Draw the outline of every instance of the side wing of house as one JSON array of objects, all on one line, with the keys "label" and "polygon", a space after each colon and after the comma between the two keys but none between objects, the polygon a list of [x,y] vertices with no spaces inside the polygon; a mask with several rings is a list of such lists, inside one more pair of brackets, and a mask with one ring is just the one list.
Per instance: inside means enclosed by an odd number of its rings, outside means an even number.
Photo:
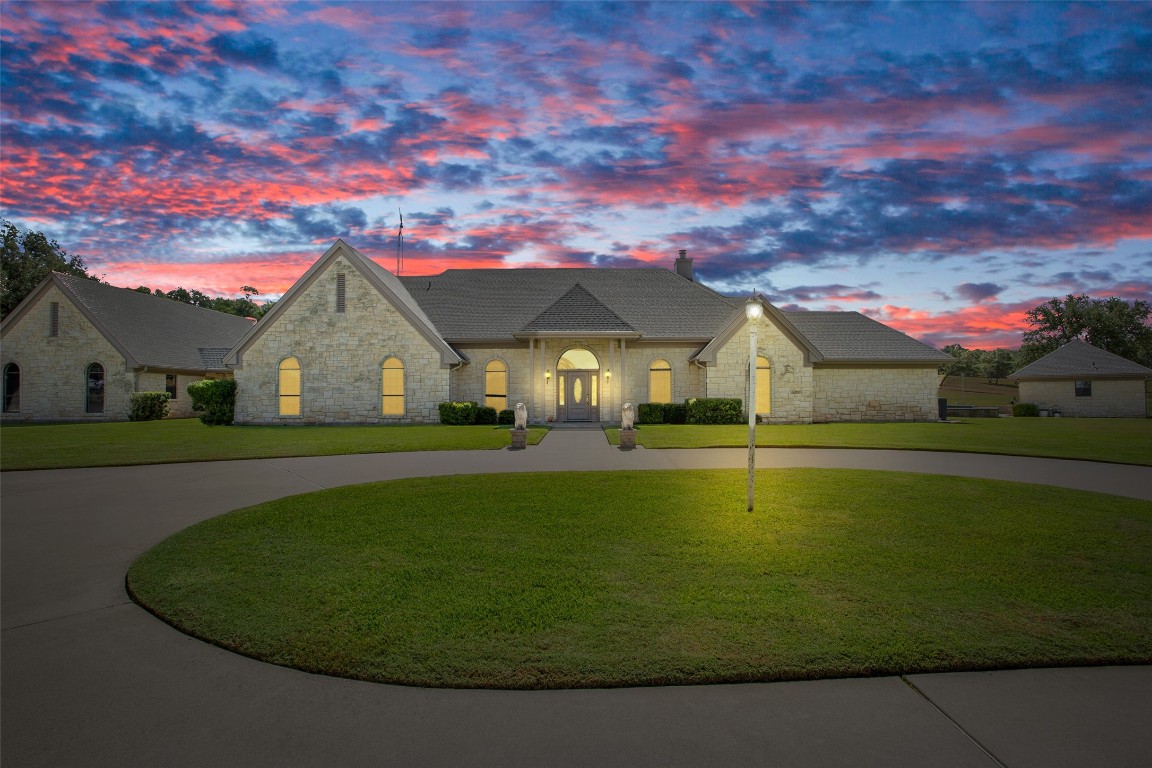
[{"label": "side wing of house", "polygon": [[236,422],[245,424],[390,423],[438,422],[438,404],[449,399],[449,367],[460,359],[417,311],[398,282],[345,243],[339,240],[238,344],[229,356],[237,383]]},{"label": "side wing of house", "polygon": [[131,395],[135,387],[135,375],[124,351],[89,319],[55,277],[49,275],[4,321],[0,335],[2,351],[3,419],[7,421],[122,420],[127,418]]}]

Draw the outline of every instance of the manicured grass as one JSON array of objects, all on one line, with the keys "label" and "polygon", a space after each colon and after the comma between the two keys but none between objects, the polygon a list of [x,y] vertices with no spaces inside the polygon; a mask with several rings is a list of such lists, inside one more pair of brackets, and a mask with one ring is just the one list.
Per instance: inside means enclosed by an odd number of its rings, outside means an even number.
[{"label": "manicured grass", "polygon": [[948,376],[942,384],[938,392],[938,397],[947,399],[951,405],[1009,405],[1014,399],[1019,401],[1019,391],[1017,386],[1005,383],[988,384],[987,379],[967,377],[962,381],[958,376]]},{"label": "manicured grass", "polygon": [[[904,449],[973,452],[1091,460],[1146,465],[1152,465],[1152,419],[990,418],[972,418],[945,423],[933,422],[864,424],[758,425],[756,432],[757,445],[765,447],[835,447]],[[719,426],[639,425],[636,434],[637,445],[654,448],[746,447],[749,442],[747,425]],[[619,444],[618,430],[608,430],[609,441]]]},{"label": "manicured grass", "polygon": [[745,474],[740,471],[565,473],[415,479],[349,487],[283,499],[214,518],[177,534],[142,556],[128,573],[134,599],[189,634],[272,663],[351,678],[430,686],[525,688],[583,687],[796,679],[953,670],[1152,662],[1152,502],[1013,483],[883,472],[796,469],[760,473],[755,514],[745,512]]},{"label": "manicured grass", "polygon": [[[511,445],[508,426],[255,426],[207,427],[194,418],[146,422],[34,425],[5,425],[0,431],[0,469],[8,470],[106,466],[241,459],[436,450],[497,449]],[[547,430],[533,427],[528,436],[530,445],[540,442]]]}]

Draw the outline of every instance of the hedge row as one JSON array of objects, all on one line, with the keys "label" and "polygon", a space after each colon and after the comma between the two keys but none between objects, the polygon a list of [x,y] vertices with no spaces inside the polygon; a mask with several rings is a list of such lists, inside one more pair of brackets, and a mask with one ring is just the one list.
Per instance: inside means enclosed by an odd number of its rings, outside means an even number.
[{"label": "hedge row", "polygon": [[473,401],[465,402],[443,402],[438,404],[440,423],[447,425],[495,425],[499,423],[514,423],[514,417],[508,421],[501,421],[503,413],[513,413],[507,409],[498,414],[496,409],[486,406],[480,406]]},{"label": "hedge row", "polygon": [[1017,403],[1012,405],[1012,412],[1014,417],[1039,417],[1039,409],[1037,405],[1030,403]]},{"label": "hedge row", "polygon": [[637,424],[738,424],[744,421],[742,400],[738,398],[692,398],[683,403],[640,403],[637,410]]},{"label": "hedge row", "polygon": [[130,421],[138,421],[159,420],[168,416],[170,396],[165,390],[159,392],[139,392],[131,394],[129,417]]}]

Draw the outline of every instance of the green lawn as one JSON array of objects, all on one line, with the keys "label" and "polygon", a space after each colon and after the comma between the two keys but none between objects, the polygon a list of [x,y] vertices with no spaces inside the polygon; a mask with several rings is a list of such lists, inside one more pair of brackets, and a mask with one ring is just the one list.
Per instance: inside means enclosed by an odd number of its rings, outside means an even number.
[{"label": "green lawn", "polygon": [[[384,452],[479,449],[498,449],[510,445],[509,427],[484,426],[204,426],[196,418],[164,421],[37,425],[4,425],[0,430],[0,470],[102,466]],[[528,436],[530,445],[540,442],[547,430],[533,427]]]},{"label": "green lawn", "polygon": [[309,671],[384,682],[457,687],[546,688],[755,681],[1041,666],[1152,662],[1152,502],[1015,483],[882,472],[792,469],[763,472],[757,480],[757,512],[745,512],[743,471],[567,473],[425,478],[349,487],[283,499],[216,517],[179,533],[142,556],[130,569],[127,583],[136,601],[193,636],[260,659]]},{"label": "green lawn", "polygon": [[[1092,460],[1147,465],[1152,465],[1152,419],[974,418],[945,423],[934,422],[863,424],[857,423],[799,425],[757,425],[757,445],[767,447],[834,447],[907,449],[1007,454]],[[747,425],[715,426],[639,425],[636,435],[637,445],[654,448],[746,447],[749,442]],[[618,445],[618,430],[608,430],[609,440]]]}]

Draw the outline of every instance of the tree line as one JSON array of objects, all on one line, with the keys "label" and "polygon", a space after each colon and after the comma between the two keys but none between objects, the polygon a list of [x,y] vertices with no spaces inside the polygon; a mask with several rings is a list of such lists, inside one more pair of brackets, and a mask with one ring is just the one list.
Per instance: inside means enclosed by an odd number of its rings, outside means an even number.
[{"label": "tree line", "polygon": [[[6,317],[52,271],[99,281],[99,277],[89,272],[80,256],[70,255],[55,241],[38,232],[21,230],[6,219],[3,223],[3,248],[0,260],[0,318]],[[259,291],[248,285],[241,287],[243,298],[214,297],[197,290],[190,290],[179,287],[168,292],[143,286],[137,287],[136,291],[230,314],[259,319],[272,307],[273,302],[255,303],[251,297],[259,295]]]},{"label": "tree line", "polygon": [[[1020,350],[999,349],[989,350],[967,349],[958,344],[947,345],[942,349],[956,360],[940,370],[950,375],[981,376],[993,381],[1004,377],[1076,338],[1130,360],[1152,367],[1152,304],[1142,300],[1127,301],[1116,297],[1101,299],[1071,294],[1064,298],[1054,298],[1025,313],[1029,329],[1024,330]],[[4,221],[2,262],[0,272],[0,317],[5,317],[52,271],[98,280],[97,276],[89,274],[81,257],[68,254],[58,243],[39,232],[21,231],[12,222]],[[230,299],[180,287],[166,292],[140,285],[136,291],[239,316],[261,318],[272,306],[274,302],[255,303],[251,298],[260,294],[255,288],[246,285],[241,288],[243,298]]]}]

